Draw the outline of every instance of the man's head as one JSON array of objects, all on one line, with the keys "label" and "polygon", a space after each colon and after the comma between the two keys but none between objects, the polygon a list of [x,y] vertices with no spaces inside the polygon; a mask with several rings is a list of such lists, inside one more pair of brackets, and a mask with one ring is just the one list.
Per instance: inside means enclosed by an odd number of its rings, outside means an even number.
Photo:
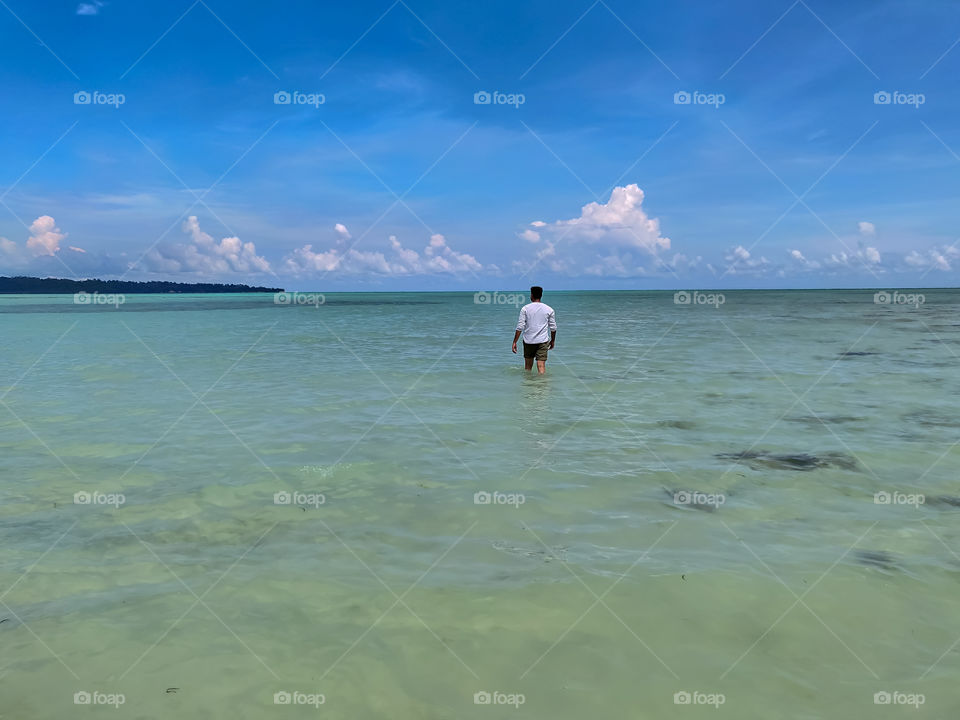
[{"label": "man's head", "polygon": [[541,300],[543,292],[542,287],[538,286],[532,286],[530,290],[530,294],[531,300],[536,301]]}]

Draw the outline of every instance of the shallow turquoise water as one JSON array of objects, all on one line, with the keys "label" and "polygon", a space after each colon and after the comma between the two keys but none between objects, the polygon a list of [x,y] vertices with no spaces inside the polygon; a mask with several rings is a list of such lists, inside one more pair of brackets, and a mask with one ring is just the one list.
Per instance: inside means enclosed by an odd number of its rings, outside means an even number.
[{"label": "shallow turquoise water", "polygon": [[[473,293],[328,294],[322,307],[274,305],[273,296],[129,296],[121,307],[74,305],[72,296],[0,296],[3,360],[0,370],[0,543],[0,716],[58,719],[80,711],[111,717],[328,717],[341,718],[628,717],[805,718],[903,715],[914,708],[876,706],[874,692],[921,693],[923,716],[952,717],[960,707],[954,679],[960,664],[956,599],[960,587],[958,363],[960,291],[928,290],[920,307],[876,305],[871,291],[728,292],[721,307],[674,305],[672,292],[548,293],[560,326],[546,377],[527,376],[509,347],[517,314],[514,306],[474,304]],[[124,706],[76,707],[77,691],[123,694]],[[323,694],[321,707],[275,705],[275,692]],[[675,692],[723,694],[719,708],[676,704]],[[475,692],[524,696],[520,708],[474,704]],[[924,504],[877,503],[877,492],[924,494]],[[475,504],[476,492],[498,492],[515,504]],[[715,505],[682,505],[680,491],[710,495]],[[73,502],[82,493],[101,493],[90,505]],[[96,502],[111,494],[124,496],[117,507]],[[298,493],[290,504],[274,503],[281,492]]]}]

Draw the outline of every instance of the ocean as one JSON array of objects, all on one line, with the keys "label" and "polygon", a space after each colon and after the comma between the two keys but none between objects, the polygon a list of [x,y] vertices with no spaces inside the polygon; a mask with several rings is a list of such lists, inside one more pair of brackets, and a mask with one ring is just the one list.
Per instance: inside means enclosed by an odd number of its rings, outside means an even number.
[{"label": "ocean", "polygon": [[875,291],[548,292],[543,300],[555,308],[560,331],[543,376],[525,373],[510,347],[521,297],[511,293],[330,293],[323,295],[135,295],[75,303],[73,296],[0,296],[0,468],[0,717],[61,719],[82,712],[106,717],[539,718],[779,718],[957,716],[960,637],[956,600],[960,586],[960,416],[960,290]]}]

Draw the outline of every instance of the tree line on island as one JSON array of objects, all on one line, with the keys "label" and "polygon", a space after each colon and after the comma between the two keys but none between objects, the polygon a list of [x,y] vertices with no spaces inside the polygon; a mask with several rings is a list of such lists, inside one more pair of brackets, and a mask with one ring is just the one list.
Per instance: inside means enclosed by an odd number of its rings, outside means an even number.
[{"label": "tree line on island", "polygon": [[130,281],[93,279],[79,280],[18,276],[16,277],[0,277],[0,294],[70,294],[82,292],[93,293],[151,294],[156,293],[274,293],[283,292],[283,288],[274,288],[236,284],[202,283],[183,283],[163,281]]}]

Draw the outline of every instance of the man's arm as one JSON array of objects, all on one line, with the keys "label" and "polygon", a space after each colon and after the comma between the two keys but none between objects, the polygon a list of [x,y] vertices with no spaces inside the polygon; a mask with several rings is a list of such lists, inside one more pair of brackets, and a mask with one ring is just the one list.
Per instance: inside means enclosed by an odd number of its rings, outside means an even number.
[{"label": "man's arm", "polygon": [[521,308],[515,333],[512,345],[512,352],[517,354],[517,342],[526,324],[526,318],[524,308]]},{"label": "man's arm", "polygon": [[555,313],[551,312],[548,317],[548,326],[550,330],[551,334],[551,338],[550,342],[549,349],[553,349],[554,348],[557,331],[557,325],[555,319]]}]

